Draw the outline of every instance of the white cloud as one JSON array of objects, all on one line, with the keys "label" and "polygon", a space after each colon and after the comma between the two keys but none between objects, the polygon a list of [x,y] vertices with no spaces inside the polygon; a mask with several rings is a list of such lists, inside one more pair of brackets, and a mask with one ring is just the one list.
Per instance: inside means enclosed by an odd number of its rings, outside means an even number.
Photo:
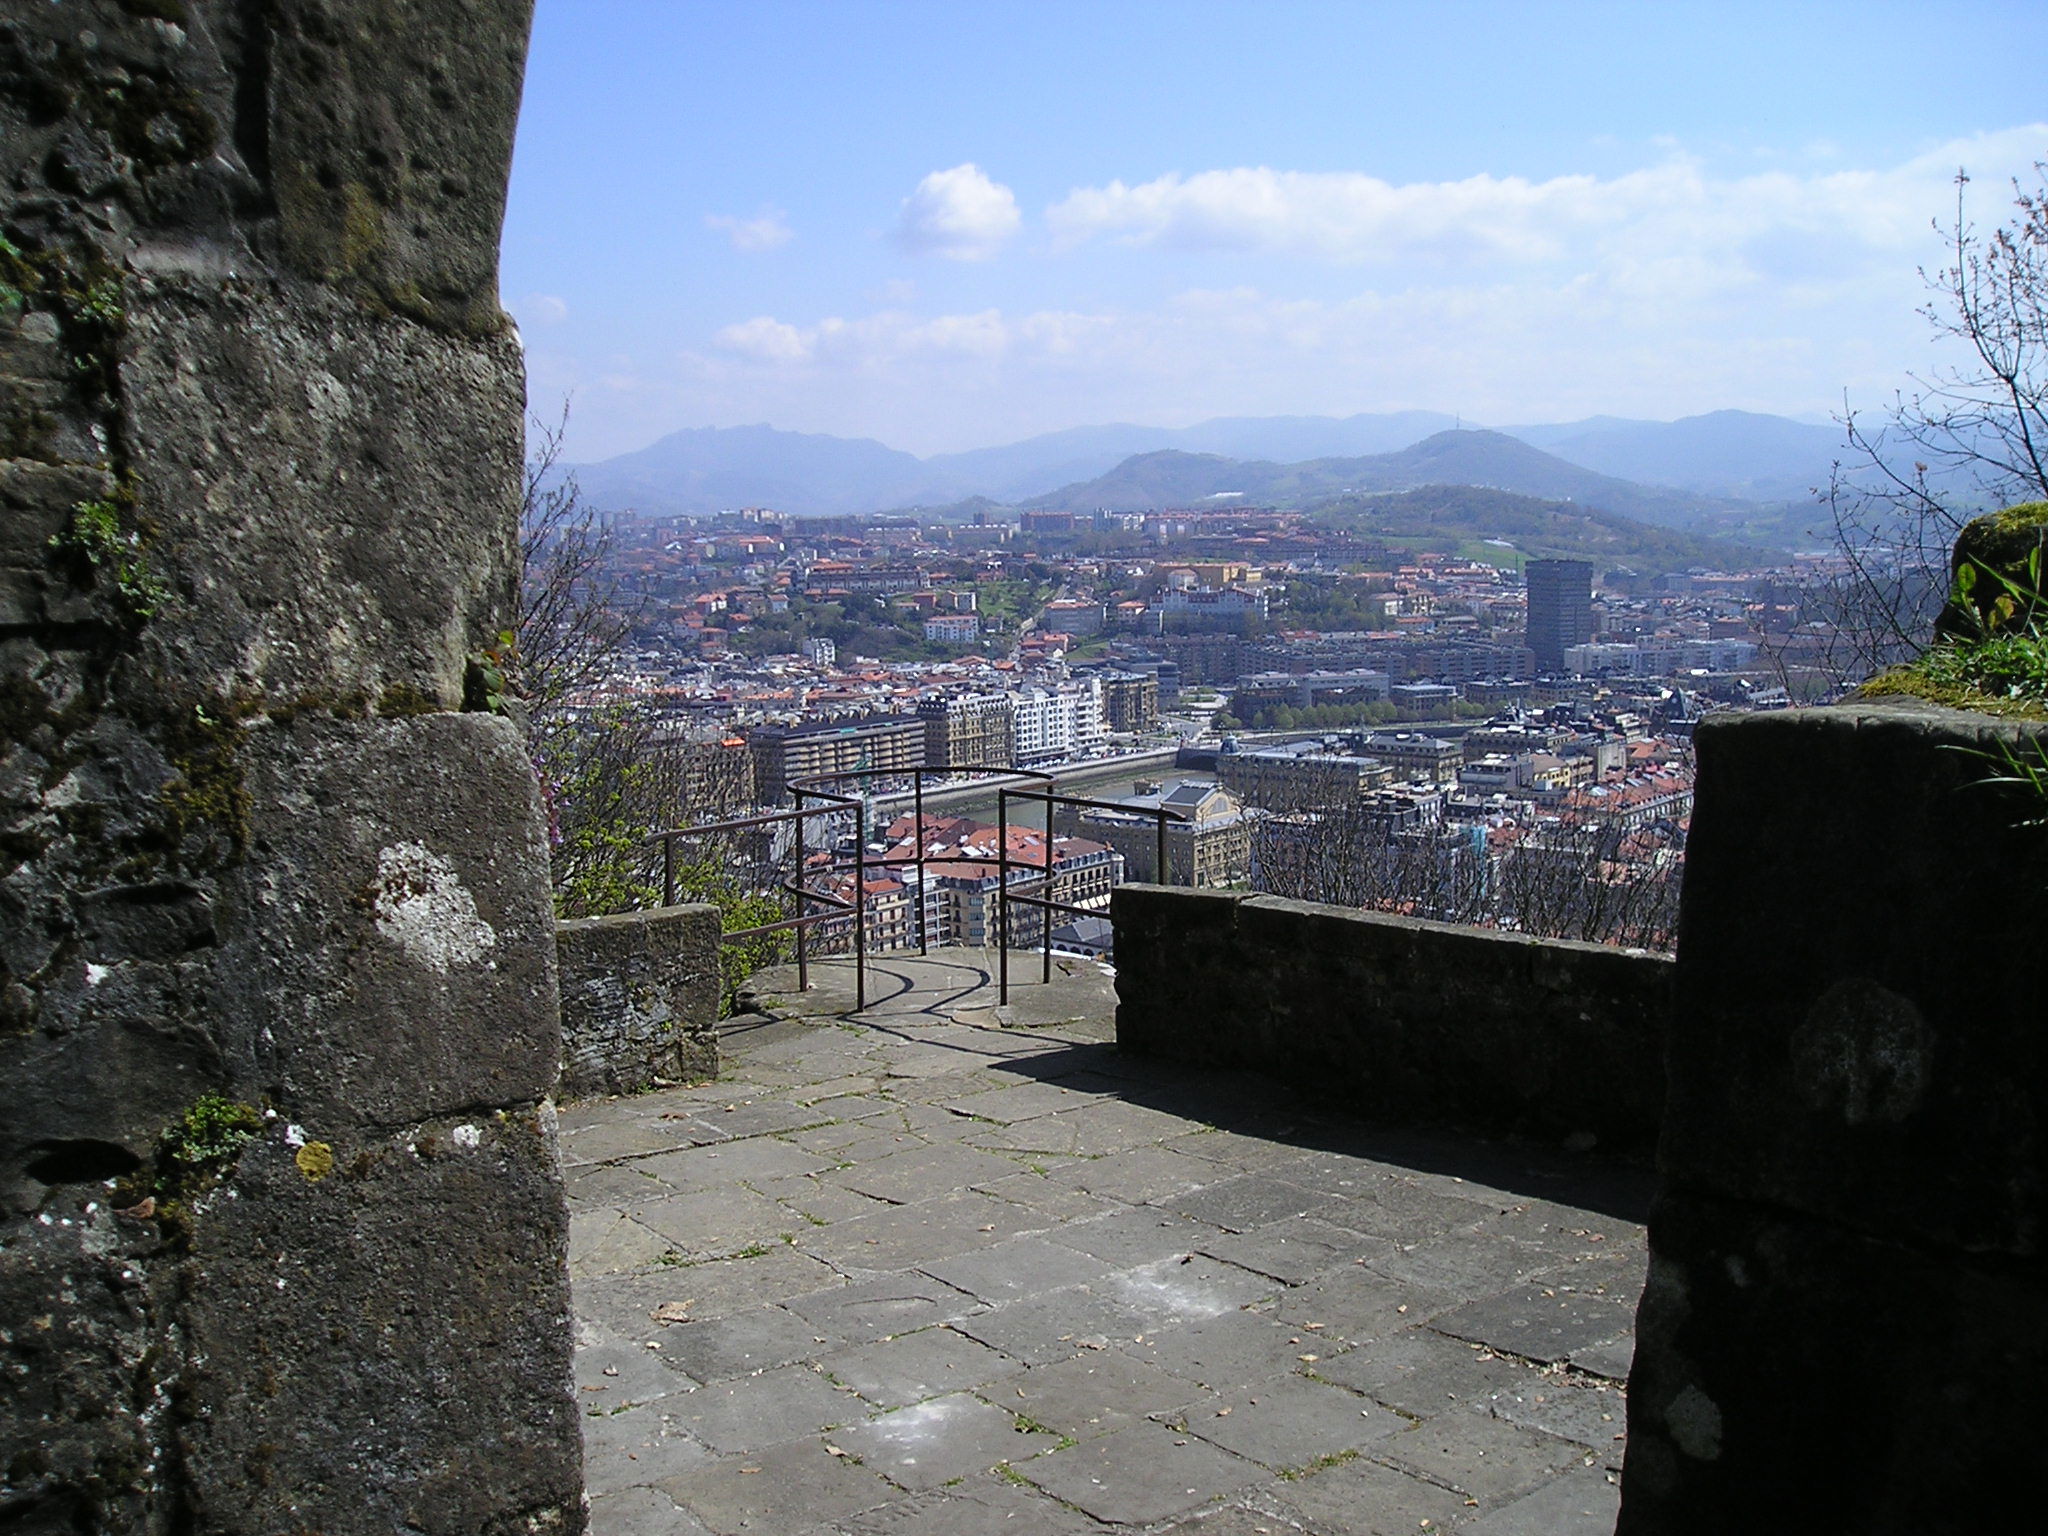
[{"label": "white cloud", "polygon": [[1021,228],[1021,218],[1012,189],[993,181],[972,162],[928,174],[903,204],[896,237],[903,248],[915,254],[935,255],[961,260],[979,260],[995,255]]},{"label": "white cloud", "polygon": [[810,342],[798,327],[763,316],[722,328],[714,338],[716,343],[727,350],[762,363],[785,364],[805,361],[810,355]]},{"label": "white cloud", "polygon": [[792,232],[780,210],[766,209],[757,217],[750,219],[718,214],[706,215],[704,222],[707,227],[725,234],[735,250],[749,253],[773,250],[787,243],[792,237]]},{"label": "white cloud", "polygon": [[514,306],[520,320],[527,325],[543,326],[560,324],[568,318],[570,308],[562,298],[550,294],[533,293],[525,296]]},{"label": "white cloud", "polygon": [[1889,170],[1713,177],[1684,157],[1609,179],[1574,174],[1541,181],[1483,175],[1452,181],[1395,184],[1361,173],[1307,173],[1243,167],[1076,189],[1046,212],[1056,247],[1069,249],[1097,239],[1184,250],[1275,253],[1349,262],[1523,265],[1668,256],[1683,250],[1737,259],[1753,241],[1814,242],[1826,266],[1851,247],[1897,252],[1926,230],[1930,200],[1963,163],[1982,179],[2021,173],[2048,149],[2048,125],[2033,125],[1951,142]]}]

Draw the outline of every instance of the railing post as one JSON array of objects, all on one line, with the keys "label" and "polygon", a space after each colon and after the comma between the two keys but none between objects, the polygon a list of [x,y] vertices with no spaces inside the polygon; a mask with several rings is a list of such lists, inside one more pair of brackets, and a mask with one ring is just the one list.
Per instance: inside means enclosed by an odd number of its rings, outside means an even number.
[{"label": "railing post", "polygon": [[923,828],[923,780],[925,768],[921,765],[914,773],[914,815],[915,865],[917,873],[917,918],[919,951],[921,956],[928,956],[927,913],[927,890],[925,876],[925,840]]},{"label": "railing post", "polygon": [[995,907],[995,922],[998,953],[999,987],[999,1005],[1008,1005],[1008,926],[1009,898],[1007,876],[1008,861],[1007,842],[1007,798],[1010,791],[1005,787],[998,787],[998,884]]},{"label": "railing post", "polygon": [[1170,885],[1168,861],[1167,819],[1163,805],[1156,810],[1157,853],[1156,878],[1160,885]]},{"label": "railing post", "polygon": [[854,936],[856,968],[857,1013],[865,1010],[865,928],[864,924],[865,894],[864,815],[857,801],[855,812],[854,917]]},{"label": "railing post", "polygon": [[[803,791],[799,788],[793,793],[797,812],[793,842],[794,873],[791,884],[795,892],[797,917],[801,919],[807,915],[804,877],[805,849],[807,820],[804,816]],[[808,991],[807,925],[800,921],[796,929],[796,950],[800,993]]]},{"label": "railing post", "polygon": [[[1040,889],[1040,900],[1049,903],[1054,900],[1053,825],[1057,778],[1048,778],[1045,789],[1043,827],[1043,871]],[[1041,971],[1041,985],[1050,983],[1051,930],[1054,913],[1051,905],[1040,908],[1042,956]]]},{"label": "railing post", "polygon": [[676,904],[675,859],[675,839],[673,833],[663,837],[663,907],[671,907]]}]

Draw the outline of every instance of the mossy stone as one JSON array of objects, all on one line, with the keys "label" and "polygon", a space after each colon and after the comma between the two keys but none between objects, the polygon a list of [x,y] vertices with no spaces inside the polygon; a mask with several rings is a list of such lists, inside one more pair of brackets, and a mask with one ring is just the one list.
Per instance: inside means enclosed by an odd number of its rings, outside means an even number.
[{"label": "mossy stone", "polygon": [[[1936,620],[1936,639],[1977,640],[2012,625],[1994,612],[1994,603],[2009,590],[1999,581],[1986,579],[1985,572],[2002,577],[2025,590],[2038,590],[2039,576],[2029,573],[2029,561],[2039,550],[2048,564],[2048,500],[2018,504],[1973,520],[1962,529],[1955,543],[1951,559],[1952,595]],[[1952,585],[1967,566],[1978,571],[1972,587],[1966,594]]]}]

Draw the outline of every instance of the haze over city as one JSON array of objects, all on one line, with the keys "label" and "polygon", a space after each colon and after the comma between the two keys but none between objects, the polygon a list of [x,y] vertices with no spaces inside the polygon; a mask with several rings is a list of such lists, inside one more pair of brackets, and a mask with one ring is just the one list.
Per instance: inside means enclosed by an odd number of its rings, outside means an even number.
[{"label": "haze over city", "polygon": [[522,329],[534,403],[574,399],[569,458],[603,459],[681,428],[751,424],[875,439],[919,455],[989,446],[1056,429],[1115,421],[1171,428],[1218,416],[1436,410],[1495,427],[1603,414],[1666,419],[1731,407],[1823,421],[1845,401],[1872,408],[1937,359],[1917,308],[1963,166],[1987,215],[2048,146],[2031,72],[1997,62],[2041,57],[2048,20],[2023,4],[1950,6],[1939,29],[1900,5],[1700,8],[1314,5],[752,6],[541,1],[529,67],[505,234],[503,292]]}]

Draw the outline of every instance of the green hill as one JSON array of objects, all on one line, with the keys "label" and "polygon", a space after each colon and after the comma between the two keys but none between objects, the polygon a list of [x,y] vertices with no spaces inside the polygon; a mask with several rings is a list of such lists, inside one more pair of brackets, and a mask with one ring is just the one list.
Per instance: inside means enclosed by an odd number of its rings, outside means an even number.
[{"label": "green hill", "polygon": [[1314,523],[1367,538],[1422,548],[1462,552],[1501,563],[1520,563],[1520,558],[1585,558],[1607,565],[1626,565],[1649,574],[1698,566],[1727,569],[1769,564],[1774,552],[1751,545],[1676,531],[1570,502],[1553,501],[1475,486],[1430,486],[1396,493],[1341,496],[1316,503],[1309,511]]}]

